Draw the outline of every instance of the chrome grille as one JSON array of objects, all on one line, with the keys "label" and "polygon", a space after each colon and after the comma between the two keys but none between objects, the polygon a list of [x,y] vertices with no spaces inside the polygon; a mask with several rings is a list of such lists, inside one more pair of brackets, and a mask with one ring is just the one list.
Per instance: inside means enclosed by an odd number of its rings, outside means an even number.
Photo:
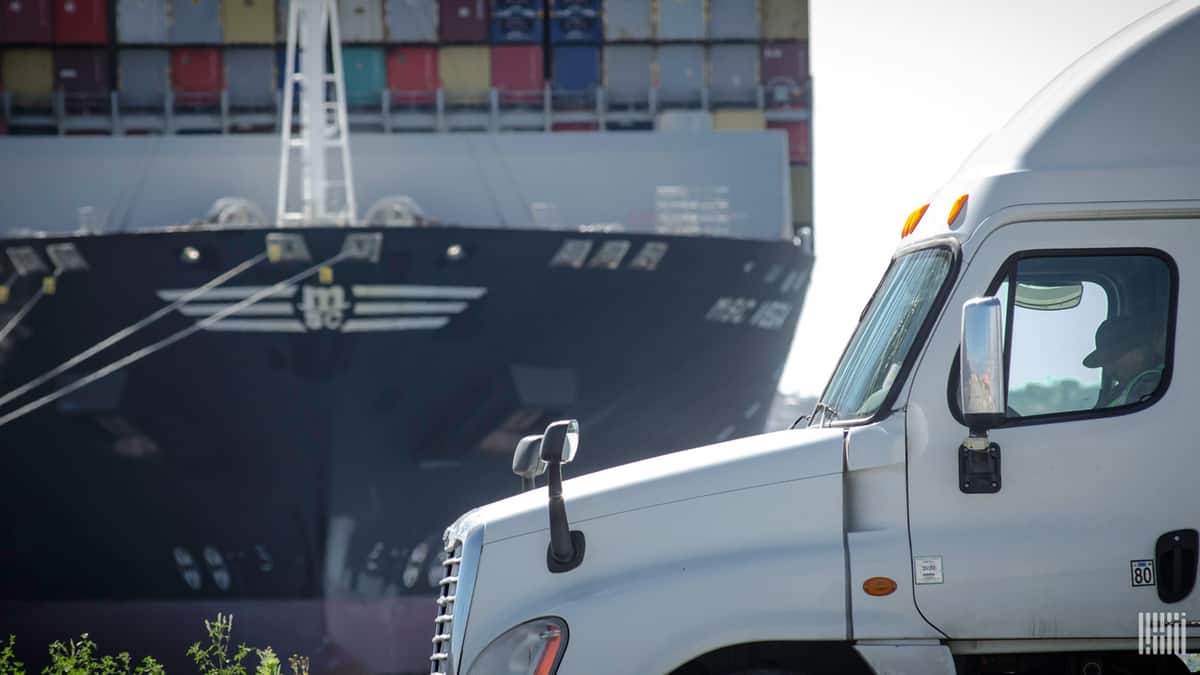
[{"label": "chrome grille", "polygon": [[445,576],[439,583],[440,595],[437,601],[437,613],[433,638],[433,652],[431,656],[431,675],[451,675],[451,642],[453,629],[455,602],[458,589],[458,577],[462,563],[463,545],[462,541],[454,541],[452,550],[448,547],[449,556],[443,562]]}]

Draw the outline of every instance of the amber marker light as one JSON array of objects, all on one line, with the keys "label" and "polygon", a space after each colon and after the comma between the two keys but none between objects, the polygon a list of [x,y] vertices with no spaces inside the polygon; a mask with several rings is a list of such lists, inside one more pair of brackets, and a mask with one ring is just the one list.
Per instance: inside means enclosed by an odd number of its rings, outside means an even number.
[{"label": "amber marker light", "polygon": [[555,664],[562,645],[562,631],[558,626],[550,625],[546,627],[544,634],[540,636],[544,642],[544,648],[534,671],[534,675],[552,675],[552,670]]},{"label": "amber marker light", "polygon": [[947,219],[947,225],[952,226],[966,205],[968,198],[968,194],[963,194],[955,200],[950,209]]},{"label": "amber marker light", "polygon": [[929,204],[925,204],[912,211],[906,220],[901,233],[901,238],[905,238],[914,231],[929,207]]},{"label": "amber marker light", "polygon": [[872,577],[863,582],[863,591],[869,595],[879,597],[889,595],[897,590],[897,584],[893,579],[885,577]]}]

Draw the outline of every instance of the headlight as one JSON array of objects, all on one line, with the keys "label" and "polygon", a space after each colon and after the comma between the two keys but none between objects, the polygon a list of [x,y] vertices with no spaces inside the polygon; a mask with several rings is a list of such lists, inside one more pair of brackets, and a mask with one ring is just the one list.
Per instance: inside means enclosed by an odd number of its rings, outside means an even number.
[{"label": "headlight", "polygon": [[527,622],[509,630],[488,645],[470,667],[467,675],[552,675],[556,673],[567,643],[568,634],[565,622],[558,618],[548,617]]}]

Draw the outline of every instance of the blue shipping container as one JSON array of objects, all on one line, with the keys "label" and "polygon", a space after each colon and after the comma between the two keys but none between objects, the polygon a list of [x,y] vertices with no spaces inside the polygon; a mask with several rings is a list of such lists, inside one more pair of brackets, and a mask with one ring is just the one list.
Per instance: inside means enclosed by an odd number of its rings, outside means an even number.
[{"label": "blue shipping container", "polygon": [[599,44],[603,39],[603,15],[600,0],[551,0],[550,21],[550,39],[553,44]]},{"label": "blue shipping container", "polygon": [[386,65],[384,49],[379,47],[344,46],[342,50],[342,55],[346,100],[347,104],[353,106],[369,106],[380,105],[382,100],[382,92],[386,86]]},{"label": "blue shipping container", "polygon": [[491,40],[493,44],[540,44],[542,40],[544,11],[542,0],[494,0],[491,22]]},{"label": "blue shipping container", "polygon": [[564,46],[552,48],[553,87],[557,89],[567,91],[580,91],[591,90],[599,86],[601,70],[600,63],[601,49],[593,46]]}]

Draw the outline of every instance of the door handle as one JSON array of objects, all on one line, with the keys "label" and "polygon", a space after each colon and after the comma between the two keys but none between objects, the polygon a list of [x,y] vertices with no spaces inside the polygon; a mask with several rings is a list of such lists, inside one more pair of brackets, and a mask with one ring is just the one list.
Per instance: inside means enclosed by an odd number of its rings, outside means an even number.
[{"label": "door handle", "polygon": [[1194,529],[1183,529],[1165,533],[1158,538],[1155,548],[1155,563],[1159,573],[1158,586],[1158,594],[1162,602],[1168,603],[1178,602],[1189,596],[1196,583],[1198,551],[1200,551],[1200,534]]}]

